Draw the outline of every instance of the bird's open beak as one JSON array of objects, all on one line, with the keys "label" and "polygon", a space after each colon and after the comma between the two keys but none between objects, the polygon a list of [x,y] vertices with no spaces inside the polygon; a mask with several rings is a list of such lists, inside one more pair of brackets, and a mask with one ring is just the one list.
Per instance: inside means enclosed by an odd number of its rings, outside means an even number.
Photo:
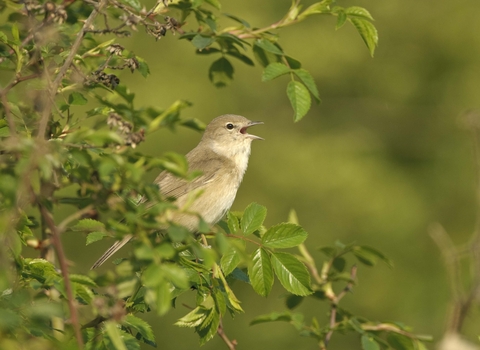
[{"label": "bird's open beak", "polygon": [[245,136],[254,140],[264,140],[263,138],[258,136],[247,133],[247,129],[252,126],[261,124],[265,124],[263,122],[259,121],[251,121],[253,122],[249,122],[248,125],[242,128],[241,128],[240,132],[245,135]]}]

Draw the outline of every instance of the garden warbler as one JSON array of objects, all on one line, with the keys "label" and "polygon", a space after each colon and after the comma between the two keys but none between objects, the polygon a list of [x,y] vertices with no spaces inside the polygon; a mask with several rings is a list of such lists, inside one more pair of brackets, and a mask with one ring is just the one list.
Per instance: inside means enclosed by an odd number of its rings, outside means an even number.
[{"label": "garden warbler", "polygon": [[[176,199],[176,205],[181,209],[197,190],[202,192],[188,208],[188,212],[176,213],[171,221],[182,226],[193,232],[197,229],[199,221],[198,214],[202,217],[204,221],[211,225],[217,223],[231,207],[247,167],[251,148],[251,141],[264,139],[248,133],[247,129],[251,126],[264,123],[262,122],[253,122],[241,116],[228,114],[213,119],[206,128],[202,138],[198,145],[186,155],[190,170],[200,171],[201,175],[190,181],[179,178],[166,171],[161,172],[154,182],[158,185],[162,194]],[[134,236],[128,235],[121,240],[113,244],[95,263],[91,269],[95,269],[101,265],[111,256],[128,242]]]}]

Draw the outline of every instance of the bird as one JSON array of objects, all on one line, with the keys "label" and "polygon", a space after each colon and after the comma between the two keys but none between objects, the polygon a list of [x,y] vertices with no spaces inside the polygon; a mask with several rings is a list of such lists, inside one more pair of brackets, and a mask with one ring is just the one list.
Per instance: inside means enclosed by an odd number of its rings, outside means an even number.
[{"label": "bird", "polygon": [[[173,197],[177,206],[181,208],[196,193],[200,193],[189,207],[188,213],[182,212],[176,213],[173,217],[172,222],[183,226],[194,233],[199,223],[199,214],[208,225],[214,225],[223,218],[232,205],[247,168],[253,140],[263,140],[263,138],[248,133],[247,128],[264,123],[260,121],[252,121],[242,116],[231,114],[226,114],[215,118],[208,124],[198,145],[185,155],[190,170],[198,171],[202,174],[190,181],[177,177],[166,170],[160,173],[154,181],[159,187],[160,192],[167,197]],[[115,243],[91,266],[92,270],[100,266],[134,237],[130,234]]]}]

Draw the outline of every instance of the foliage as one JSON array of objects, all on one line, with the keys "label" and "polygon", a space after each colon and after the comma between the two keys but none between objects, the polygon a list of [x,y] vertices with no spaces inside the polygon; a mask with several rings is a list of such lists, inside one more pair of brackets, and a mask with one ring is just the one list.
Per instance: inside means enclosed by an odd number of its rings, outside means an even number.
[{"label": "foliage", "polygon": [[[228,213],[225,221],[212,228],[200,223],[198,236],[169,221],[172,213],[189,210],[162,197],[157,186],[144,182],[146,172],[166,170],[186,180],[195,178],[183,156],[171,153],[153,157],[137,152],[136,146],[158,129],[183,126],[202,131],[204,124],[199,120],[182,118],[180,114],[190,103],[180,100],[165,109],[136,106],[134,93],[121,83],[118,72],[127,69],[147,77],[150,69],[143,59],[116,42],[116,37],[129,36],[140,27],[157,40],[171,32],[190,42],[201,55],[219,55],[208,70],[210,79],[217,87],[228,86],[234,75],[233,57],[248,65],[254,64],[247,51],[264,67],[262,80],[269,81],[288,74],[287,95],[293,107],[296,122],[309,111],[312,97],[319,102],[319,94],[312,76],[279,45],[275,30],[297,23],[318,13],[337,16],[337,29],[349,20],[357,29],[372,55],[378,40],[370,12],[358,7],[341,8],[326,0],[304,8],[296,0],[281,20],[265,28],[252,28],[248,22],[230,14],[223,15],[236,23],[236,27],[218,29],[220,2],[215,0],[166,2],[160,0],[148,12],[138,0],[99,0],[101,1],[28,2],[20,4],[8,0],[3,10],[8,19],[0,28],[0,67],[10,74],[0,93],[3,118],[0,122],[1,151],[0,214],[2,272],[0,276],[0,348],[15,348],[17,343],[29,348],[139,349],[139,341],[156,346],[152,328],[138,314],[153,311],[162,317],[174,306],[177,297],[186,293],[195,294],[195,307],[176,322],[176,326],[194,328],[202,345],[218,334],[231,349],[236,346],[225,334],[221,320],[227,313],[232,316],[244,311],[233,289],[234,281],[249,283],[260,296],[268,297],[276,278],[289,294],[287,305],[291,310],[306,297],[312,297],[331,304],[330,322],[321,328],[317,319],[307,326],[300,316],[289,311],[256,318],[252,323],[281,320],[290,322],[325,348],[333,332],[356,331],[364,349],[385,348],[420,348],[422,339],[399,325],[369,322],[338,307],[338,302],[354,284],[356,267],[346,276],[344,255],[352,254],[363,264],[374,265],[377,260],[389,261],[383,254],[370,247],[338,244],[321,250],[328,255],[320,276],[304,243],[308,234],[294,219],[268,228],[263,226],[267,209],[253,202],[243,213]],[[84,234],[88,245],[108,237],[120,239],[131,233],[135,235],[133,256],[116,262],[115,270],[102,274],[71,274],[60,236]],[[194,18],[199,26],[188,30],[183,27],[187,18]],[[67,207],[71,214],[61,220],[54,213]],[[334,294],[333,284],[347,284],[343,292]],[[299,248],[297,255],[283,249]],[[386,341],[379,333],[389,333]],[[138,205],[140,196],[147,200]]]}]

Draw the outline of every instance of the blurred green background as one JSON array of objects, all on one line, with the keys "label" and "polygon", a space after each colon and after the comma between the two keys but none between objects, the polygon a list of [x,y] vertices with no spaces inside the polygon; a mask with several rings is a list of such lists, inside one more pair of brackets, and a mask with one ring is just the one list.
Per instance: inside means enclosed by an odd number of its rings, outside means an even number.
[{"label": "blurred green background", "polygon": [[[479,108],[480,40],[480,2],[472,0],[430,2],[410,0],[346,0],[337,2],[342,6],[362,5],[372,13],[381,38],[373,60],[354,27],[348,24],[335,32],[335,17],[314,16],[299,24],[280,31],[280,43],[286,52],[299,60],[315,77],[323,102],[314,106],[302,122],[293,124],[292,111],[285,93],[288,77],[262,84],[260,66],[248,67],[233,59],[236,78],[230,87],[217,89],[208,80],[208,68],[215,56],[196,56],[192,45],[169,34],[157,42],[141,33],[119,41],[149,63],[151,74],[145,81],[140,75],[123,73],[120,78],[137,96],[136,105],[154,105],[163,109],[178,99],[187,99],[194,104],[181,115],[209,122],[215,116],[227,113],[241,114],[252,120],[262,120],[266,125],[255,127],[255,132],[267,141],[254,143],[249,167],[232,210],[243,210],[252,200],[268,207],[267,226],[286,220],[289,210],[295,207],[301,223],[310,234],[306,244],[320,264],[323,257],[315,248],[338,240],[375,246],[395,262],[394,270],[381,263],[375,268],[360,267],[358,273],[359,284],[343,301],[343,306],[372,320],[399,321],[412,326],[415,332],[434,335],[438,341],[444,330],[450,295],[441,254],[426,232],[430,223],[441,222],[457,244],[466,241],[473,230],[475,219],[475,172],[470,134],[460,126],[459,118],[467,109]],[[311,339],[299,337],[297,331],[286,323],[265,324],[249,327],[250,319],[261,314],[285,309],[278,281],[269,299],[258,297],[247,285],[236,284],[236,292],[246,313],[225,322],[227,335],[239,342],[239,349],[311,349],[316,346]],[[174,327],[172,322],[189,311],[180,304],[195,304],[187,297],[177,303],[177,309],[161,319],[152,313],[145,316],[154,326],[159,350],[198,348],[198,338],[191,330]],[[254,26],[263,27],[281,18],[290,5],[290,0],[264,0],[260,1],[222,1],[222,11],[243,17]],[[144,152],[158,155],[165,151],[188,152],[198,141],[201,135],[187,129],[179,129],[174,133],[161,129],[139,147]],[[82,248],[78,242],[67,243],[69,258],[78,263],[75,269],[85,272],[107,243]],[[323,303],[311,301],[300,305],[299,311],[326,323],[328,311]],[[357,336],[336,337],[332,338],[331,349],[360,349]],[[480,313],[473,309],[465,327],[466,335],[477,336]],[[214,338],[203,349],[223,349],[226,345]],[[225,18],[224,25],[234,25]]]}]

